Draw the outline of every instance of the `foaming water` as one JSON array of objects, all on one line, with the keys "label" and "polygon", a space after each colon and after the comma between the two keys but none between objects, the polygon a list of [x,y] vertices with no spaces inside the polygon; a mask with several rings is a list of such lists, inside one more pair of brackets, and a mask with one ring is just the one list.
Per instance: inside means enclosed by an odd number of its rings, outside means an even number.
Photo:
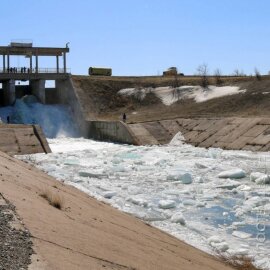
[{"label": "foaming water", "polygon": [[75,122],[72,117],[72,113],[69,107],[65,105],[45,105],[38,102],[34,96],[27,96],[21,99],[17,99],[14,106],[0,107],[0,116],[3,121],[6,122],[7,116],[10,116],[10,122],[17,124],[37,124],[41,126],[46,137],[51,138],[55,138],[60,136],[73,137],[79,137],[79,131],[77,126]]}]

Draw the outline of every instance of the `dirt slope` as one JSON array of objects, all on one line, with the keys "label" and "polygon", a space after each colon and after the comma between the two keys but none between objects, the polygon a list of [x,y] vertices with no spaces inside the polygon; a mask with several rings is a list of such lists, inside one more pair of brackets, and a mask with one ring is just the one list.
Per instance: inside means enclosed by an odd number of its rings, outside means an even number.
[{"label": "dirt slope", "polygon": [[[224,270],[230,268],[217,261],[212,257],[158,230],[129,215],[123,213],[107,205],[92,198],[72,187],[66,186],[34,168],[5,154],[0,151],[0,188],[2,195],[14,205],[18,214],[33,237],[34,249],[37,253],[33,259],[33,263],[30,269],[55,269],[59,270],[78,269],[155,269],[174,270],[197,269],[203,270],[213,269]],[[63,201],[63,209],[60,210],[48,204],[47,200],[40,196],[45,190],[61,196]]]},{"label": "dirt slope", "polygon": [[[270,116],[270,109],[269,105],[270,99],[270,76],[264,76],[260,81],[253,77],[226,77],[222,78],[222,85],[238,86],[242,89],[247,89],[246,93],[214,99],[201,103],[197,103],[192,100],[179,101],[170,106],[163,105],[159,99],[152,93],[148,94],[144,100],[140,101],[133,97],[125,97],[116,94],[120,89],[132,87],[147,87],[193,85],[198,85],[201,79],[197,77],[180,77],[176,78],[170,77],[113,77],[81,76],[73,76],[72,79],[79,95],[81,102],[88,113],[88,119],[106,119],[117,120],[123,112],[127,113],[129,122],[151,121],[165,119],[171,119],[179,117],[209,117],[213,116],[222,117],[235,116],[240,117],[250,116],[248,117],[259,116]],[[210,84],[215,84],[215,78],[209,77]],[[136,111],[136,115],[131,113]]]}]

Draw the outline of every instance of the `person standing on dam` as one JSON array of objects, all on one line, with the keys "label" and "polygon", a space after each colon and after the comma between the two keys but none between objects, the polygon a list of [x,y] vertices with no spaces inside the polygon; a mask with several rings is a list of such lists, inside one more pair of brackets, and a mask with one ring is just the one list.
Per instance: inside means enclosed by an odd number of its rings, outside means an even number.
[{"label": "person standing on dam", "polygon": [[124,123],[125,121],[126,123],[127,117],[125,113],[124,112],[122,118]]}]

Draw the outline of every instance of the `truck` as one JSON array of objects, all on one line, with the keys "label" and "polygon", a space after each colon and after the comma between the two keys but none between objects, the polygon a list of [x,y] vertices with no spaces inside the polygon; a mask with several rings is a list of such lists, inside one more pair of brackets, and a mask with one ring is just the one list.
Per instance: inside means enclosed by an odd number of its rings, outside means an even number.
[{"label": "truck", "polygon": [[165,71],[163,72],[163,76],[176,76],[177,74],[177,68],[175,67],[171,67],[169,68]]},{"label": "truck", "polygon": [[102,76],[111,76],[112,74],[112,69],[110,68],[93,67],[92,67],[89,67],[88,73],[89,75]]}]

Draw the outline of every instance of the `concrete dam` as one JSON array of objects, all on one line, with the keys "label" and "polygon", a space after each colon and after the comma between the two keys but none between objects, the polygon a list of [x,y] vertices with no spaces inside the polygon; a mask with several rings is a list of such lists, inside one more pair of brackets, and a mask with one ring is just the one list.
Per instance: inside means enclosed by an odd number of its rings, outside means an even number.
[{"label": "concrete dam", "polygon": [[[120,89],[137,86],[144,87],[154,86],[158,87],[169,84],[166,78],[148,77],[144,78],[134,77],[95,78],[84,76],[71,76],[70,81],[70,94],[75,94],[77,102],[70,105],[74,107],[73,111],[79,115],[75,118],[85,119],[81,124],[82,130],[87,137],[101,140],[138,145],[149,145],[168,144],[179,131],[185,136],[186,142],[199,147],[215,147],[232,150],[268,151],[270,147],[270,118],[264,104],[270,99],[261,92],[270,85],[270,81],[267,77],[259,83],[251,79],[239,82],[247,91],[240,95],[218,98],[207,101],[203,108],[205,111],[201,113],[197,107],[203,104],[185,104],[191,101],[183,101],[173,107],[169,114],[156,114],[161,110],[169,111],[171,109],[165,106],[150,93],[149,97],[139,102],[129,97],[122,97],[117,94]],[[229,98],[230,109],[224,113],[215,113],[215,108],[208,108],[214,112],[207,111],[208,104],[216,103],[218,108],[220,101],[225,107]],[[234,112],[235,108],[241,109],[242,100],[249,102],[249,106],[240,112]],[[127,112],[128,118],[127,124],[121,121],[121,112]],[[250,109],[254,114],[254,102],[258,108],[258,113],[251,116]],[[185,109],[188,105],[192,113]],[[177,107],[184,108],[180,111]],[[177,114],[173,110],[178,109]],[[138,112],[134,115],[132,111]],[[250,95],[253,101],[250,102]],[[260,110],[264,111],[263,116]],[[235,105],[230,104],[235,101]]]},{"label": "concrete dam", "polygon": [[[69,48],[51,48],[27,46],[20,44],[12,44],[0,47],[0,53],[3,59],[3,67],[0,71],[0,82],[2,86],[0,97],[2,107],[14,105],[15,101],[27,95],[34,95],[41,104],[49,105],[54,104],[67,105],[70,109],[69,113],[76,124],[77,135],[98,140],[137,145],[156,145],[169,143],[178,132],[182,133],[186,142],[201,147],[219,147],[225,149],[260,151],[268,151],[270,147],[270,115],[268,103],[269,99],[267,90],[270,85],[270,79],[268,75],[257,81],[251,77],[237,78],[223,77],[223,91],[233,86],[242,90],[236,95],[230,95],[220,96],[220,92],[214,98],[200,102],[195,102],[189,98],[181,98],[182,90],[187,88],[191,89],[195,85],[199,85],[200,77],[164,77],[160,76],[140,77],[72,76],[67,68],[66,58]],[[1,133],[10,132],[9,144],[13,141],[17,146],[10,153],[18,153],[49,152],[45,137],[41,129],[37,128],[37,123],[32,123],[25,132],[21,132],[22,126],[0,124]],[[29,67],[15,68],[10,66],[10,56],[22,55],[29,58]],[[55,57],[56,65],[54,69],[39,68],[39,56],[48,56]],[[162,103],[157,91],[165,91],[169,89],[174,100],[170,106]],[[55,87],[45,88],[46,79],[55,81]],[[121,91],[129,91],[133,89],[133,95],[120,95]],[[123,123],[121,116],[124,112],[128,115],[127,121]],[[20,85],[15,83],[19,81],[29,81],[29,85]],[[21,143],[18,134],[23,134],[25,143]],[[210,83],[215,84],[215,77],[209,77]],[[63,67],[58,64],[62,57]],[[7,142],[3,142],[3,152]],[[30,150],[26,150],[28,144]]]}]

